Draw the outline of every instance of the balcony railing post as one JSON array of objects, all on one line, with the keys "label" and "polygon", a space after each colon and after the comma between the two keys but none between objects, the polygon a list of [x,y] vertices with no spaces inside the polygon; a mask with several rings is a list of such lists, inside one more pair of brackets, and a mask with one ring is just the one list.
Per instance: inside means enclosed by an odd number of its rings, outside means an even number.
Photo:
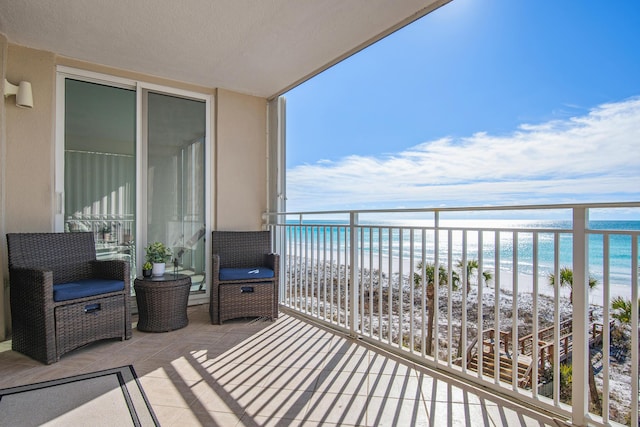
[{"label": "balcony railing post", "polygon": [[288,253],[286,244],[287,240],[286,232],[287,232],[286,227],[278,227],[278,224],[286,224],[286,216],[281,215],[277,215],[270,226],[274,237],[274,252],[280,254],[280,262],[279,271],[280,271],[278,287],[278,304],[286,303],[286,296],[285,294],[286,290],[287,268]]},{"label": "balcony railing post", "polygon": [[[439,295],[440,291],[439,287],[440,283],[439,271],[440,267],[440,260],[439,256],[440,250],[440,212],[436,210],[434,213],[434,271],[433,278],[434,292],[433,299],[434,321],[433,330],[439,331],[439,315],[436,314],[439,312]],[[439,360],[439,344],[438,333],[435,334],[436,339],[433,340],[432,354],[437,363]],[[426,275],[426,264],[423,264],[423,279],[427,280]],[[424,288],[426,289],[426,284]]]},{"label": "balcony railing post", "polygon": [[349,324],[350,334],[353,338],[357,336],[358,324],[358,289],[360,285],[358,279],[359,264],[358,249],[358,238],[356,230],[358,225],[358,213],[354,212],[350,212],[350,222],[349,233],[350,237],[349,246],[349,258],[350,262],[349,271],[349,309]]},{"label": "balcony railing post", "polygon": [[573,214],[573,317],[572,394],[572,420],[574,425],[587,425],[589,387],[588,380],[588,369],[592,369],[590,361],[590,354],[588,346],[588,327],[589,323],[588,312],[588,237],[586,232],[588,225],[588,209],[580,207],[573,207]]},{"label": "balcony railing post", "polygon": [[639,404],[637,396],[639,395],[639,384],[638,384],[640,357],[638,353],[639,345],[639,307],[640,299],[638,286],[639,286],[638,276],[640,272],[640,267],[638,261],[639,255],[638,236],[633,236],[631,240],[631,296],[631,328],[632,326],[631,345],[631,394],[632,398],[630,419],[635,420],[639,418]]}]

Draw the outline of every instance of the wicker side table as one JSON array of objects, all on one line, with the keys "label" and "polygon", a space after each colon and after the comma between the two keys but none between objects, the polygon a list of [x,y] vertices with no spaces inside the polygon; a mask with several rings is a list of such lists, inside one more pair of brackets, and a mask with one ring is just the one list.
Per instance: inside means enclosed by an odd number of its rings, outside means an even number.
[{"label": "wicker side table", "polygon": [[185,327],[188,323],[187,306],[191,283],[190,276],[179,274],[166,274],[162,276],[146,278],[139,277],[135,279],[134,286],[139,315],[137,329],[146,332],[167,332]]}]

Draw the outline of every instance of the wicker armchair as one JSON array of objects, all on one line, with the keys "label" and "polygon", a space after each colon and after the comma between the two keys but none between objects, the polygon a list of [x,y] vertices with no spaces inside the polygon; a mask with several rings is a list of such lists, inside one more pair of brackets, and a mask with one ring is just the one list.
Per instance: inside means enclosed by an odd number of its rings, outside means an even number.
[{"label": "wicker armchair", "polygon": [[275,320],[278,316],[279,255],[271,252],[271,236],[269,231],[212,231],[212,287],[210,295],[210,316],[212,324],[220,324],[225,320],[242,317],[263,317]]},{"label": "wicker armchair", "polygon": [[12,349],[47,364],[58,361],[62,355],[74,349],[94,341],[111,338],[130,339],[131,333],[129,264],[121,260],[97,261],[93,233],[7,233],[10,282],[10,298],[12,322]]}]

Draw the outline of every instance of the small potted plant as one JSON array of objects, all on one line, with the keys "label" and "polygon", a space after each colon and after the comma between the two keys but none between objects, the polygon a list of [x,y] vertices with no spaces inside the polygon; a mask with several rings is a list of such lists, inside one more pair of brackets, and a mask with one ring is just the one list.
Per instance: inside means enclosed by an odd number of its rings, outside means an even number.
[{"label": "small potted plant", "polygon": [[171,254],[171,250],[161,242],[154,242],[145,248],[146,256],[146,261],[152,263],[152,276],[161,276],[164,274],[166,261],[170,258]]},{"label": "small potted plant", "polygon": [[146,261],[143,265],[142,269],[143,277],[145,277],[147,278],[152,276],[152,263],[148,261]]},{"label": "small potted plant", "polygon": [[111,229],[110,225],[106,224],[101,228],[100,232],[104,241],[109,241],[111,238]]}]

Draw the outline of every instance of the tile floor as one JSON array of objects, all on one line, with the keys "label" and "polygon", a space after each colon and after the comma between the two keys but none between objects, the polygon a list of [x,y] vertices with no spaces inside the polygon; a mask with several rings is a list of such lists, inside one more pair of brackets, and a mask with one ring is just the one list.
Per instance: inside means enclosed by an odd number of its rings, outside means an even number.
[{"label": "tile floor", "polygon": [[134,329],[133,338],[127,341],[102,341],[67,354],[58,363],[46,366],[11,350],[8,342],[0,343],[0,388],[42,381],[130,364],[134,366],[148,398],[162,426],[269,426],[273,425],[338,426],[535,426],[556,425],[553,420],[400,359],[394,358],[363,344],[284,313],[276,322],[240,320],[226,322],[221,326],[210,325],[207,305],[189,307],[190,324],[184,329],[166,333],[143,333]]}]

